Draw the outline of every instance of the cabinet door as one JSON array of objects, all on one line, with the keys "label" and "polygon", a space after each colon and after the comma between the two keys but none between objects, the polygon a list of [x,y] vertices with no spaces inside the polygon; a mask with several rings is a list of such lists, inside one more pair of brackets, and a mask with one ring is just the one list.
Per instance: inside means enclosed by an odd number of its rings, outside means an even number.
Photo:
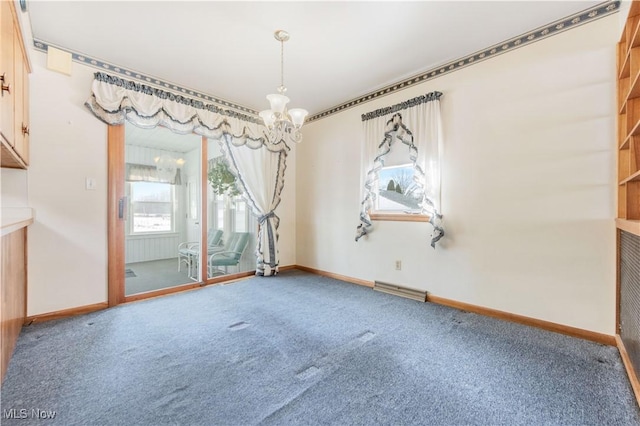
[{"label": "cabinet door", "polygon": [[0,132],[5,140],[11,145],[14,146],[14,92],[15,88],[14,79],[14,52],[15,46],[14,41],[15,35],[15,31],[10,2],[6,1],[0,1],[0,75],[4,75],[4,79],[3,86],[10,86],[10,92],[3,90],[0,99]]},{"label": "cabinet door", "polygon": [[24,58],[19,38],[15,35],[14,40],[14,75],[15,91],[13,92],[14,104],[14,150],[24,161],[25,143],[25,138],[26,134],[23,130],[26,126],[26,121],[24,115],[24,86],[26,67],[26,62]]},{"label": "cabinet door", "polygon": [[2,308],[0,315],[2,326],[2,333],[0,333],[0,350],[1,354],[0,375],[4,377],[11,356],[26,315],[26,286],[27,282],[26,269],[26,227],[1,237],[1,258],[0,277],[0,304]]},{"label": "cabinet door", "polygon": [[24,60],[22,73],[23,83],[22,99],[23,107],[23,120],[27,131],[26,133],[22,133],[23,137],[22,158],[27,166],[29,164],[30,132],[30,107],[29,98],[30,94],[29,87],[29,72],[27,60]]}]

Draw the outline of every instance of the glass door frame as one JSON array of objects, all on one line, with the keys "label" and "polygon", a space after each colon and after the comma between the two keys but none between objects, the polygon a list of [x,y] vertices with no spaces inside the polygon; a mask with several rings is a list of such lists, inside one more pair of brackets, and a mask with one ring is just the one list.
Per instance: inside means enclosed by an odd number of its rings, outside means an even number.
[{"label": "glass door frame", "polygon": [[[213,278],[209,278],[207,268],[208,263],[207,250],[200,250],[199,266],[201,281],[182,285],[174,287],[127,296],[125,294],[125,228],[127,212],[127,204],[125,196],[125,124],[120,125],[108,125],[107,129],[108,169],[108,210],[107,230],[108,252],[108,264],[107,287],[108,303],[110,307],[123,303],[150,298],[197,288],[207,285],[229,282],[255,275],[255,270],[226,275]],[[208,226],[208,200],[207,196],[208,180],[208,138],[203,136],[201,140],[200,191],[200,237],[201,247],[206,246]]]},{"label": "glass door frame", "polygon": [[[107,131],[108,161],[108,263],[108,306],[115,306],[119,304],[187,290],[200,287],[208,283],[207,276],[207,251],[200,250],[199,266],[201,279],[197,282],[184,284],[158,290],[125,296],[125,230],[128,204],[125,193],[125,124],[121,125],[109,125]],[[207,183],[207,138],[202,137],[201,141],[200,188],[200,200],[206,200]],[[200,243],[206,242],[207,234],[207,207],[205,202],[199,202]]]}]

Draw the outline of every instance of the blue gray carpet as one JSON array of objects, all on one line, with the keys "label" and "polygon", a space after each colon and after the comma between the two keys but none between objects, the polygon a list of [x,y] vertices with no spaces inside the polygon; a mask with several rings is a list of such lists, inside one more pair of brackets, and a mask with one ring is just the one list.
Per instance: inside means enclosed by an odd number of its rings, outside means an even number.
[{"label": "blue gray carpet", "polygon": [[[350,284],[297,271],[288,271],[276,277],[248,279],[231,285],[211,287],[127,305],[79,317],[24,327],[2,388],[2,424],[109,425],[380,425],[473,425],[640,425],[640,414],[616,348],[435,305],[411,301]],[[37,419],[55,411],[54,419]]]}]

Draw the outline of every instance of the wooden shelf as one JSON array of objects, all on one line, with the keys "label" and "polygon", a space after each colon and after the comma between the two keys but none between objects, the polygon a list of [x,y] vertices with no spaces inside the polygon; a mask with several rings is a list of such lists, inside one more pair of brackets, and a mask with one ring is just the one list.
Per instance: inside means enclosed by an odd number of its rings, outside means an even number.
[{"label": "wooden shelf", "polygon": [[628,14],[628,18],[631,18],[637,15],[640,15],[640,3],[634,1],[634,2],[631,3],[630,9]]},{"label": "wooden shelf", "polygon": [[629,90],[629,77],[625,77],[618,80],[618,85],[617,89],[618,95],[618,102],[620,103],[619,114],[625,114],[627,109],[627,101]]},{"label": "wooden shelf", "polygon": [[634,136],[640,135],[640,120],[637,122],[636,122],[634,126],[631,130],[627,135],[625,139],[621,145],[623,145],[628,142],[631,137]]},{"label": "wooden shelf", "polygon": [[[629,302],[621,290],[622,246],[620,242],[620,230],[640,237],[640,46],[640,0],[633,0],[616,50],[616,61],[618,78],[616,88],[618,108],[620,112],[617,121],[616,144],[618,148],[616,153],[617,161],[616,172],[618,181],[616,207],[616,233],[618,240],[616,251],[616,330],[621,331],[621,312]],[[640,403],[640,386],[636,389],[637,379],[634,372],[640,370],[637,360],[630,360],[631,366],[625,365],[629,378]],[[617,338],[621,356],[627,356],[621,340]]]},{"label": "wooden shelf", "polygon": [[632,34],[630,39],[627,44],[627,49],[629,52],[632,48],[640,46],[640,21],[638,21],[638,22],[633,30],[633,34]]},{"label": "wooden shelf", "polygon": [[626,54],[624,60],[622,67],[621,65],[620,72],[618,78],[620,79],[629,77],[630,75],[630,65],[629,54]]},{"label": "wooden shelf", "polygon": [[630,220],[617,218],[616,221],[616,227],[621,230],[631,233],[635,235],[640,236],[640,220]]},{"label": "wooden shelf", "polygon": [[640,97],[640,73],[633,78],[633,82],[631,85],[625,100],[625,105],[628,100]]},{"label": "wooden shelf", "polygon": [[620,39],[616,47],[616,62],[618,66],[617,95],[619,114],[617,122],[618,129],[617,136],[617,179],[619,183],[617,193],[617,216],[623,220],[629,218],[633,220],[640,219],[640,211],[637,207],[640,203],[640,157],[639,153],[640,149],[640,1],[633,1]]},{"label": "wooden shelf", "polygon": [[619,151],[620,150],[628,149],[629,147],[629,143],[631,139],[632,136],[628,135],[619,147]]},{"label": "wooden shelf", "polygon": [[640,181],[640,170],[638,171],[628,177],[619,183],[621,185],[623,185],[627,183],[636,181]]}]

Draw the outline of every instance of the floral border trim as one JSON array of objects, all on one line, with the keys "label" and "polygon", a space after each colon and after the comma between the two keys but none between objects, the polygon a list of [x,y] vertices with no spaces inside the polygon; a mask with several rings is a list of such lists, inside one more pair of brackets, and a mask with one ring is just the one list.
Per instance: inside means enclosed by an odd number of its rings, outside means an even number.
[{"label": "floral border trim", "polygon": [[306,123],[318,120],[374,99],[408,87],[440,76],[474,64],[546,38],[609,15],[618,11],[620,6],[620,0],[610,0],[583,11],[503,42],[489,47],[470,55],[455,60],[420,74],[398,82],[383,88],[316,114],[307,118]]},{"label": "floral border trim", "polygon": [[147,85],[152,85],[164,90],[172,90],[186,96],[194,97],[195,100],[206,101],[216,104],[221,107],[234,109],[252,115],[257,116],[258,112],[250,108],[228,101],[208,95],[207,94],[156,78],[149,75],[121,67],[75,52],[69,50],[34,38],[33,42],[35,49],[46,53],[50,46],[68,53],[72,55],[72,60],[78,63],[92,67],[111,74],[116,74],[129,79],[135,79]]}]

